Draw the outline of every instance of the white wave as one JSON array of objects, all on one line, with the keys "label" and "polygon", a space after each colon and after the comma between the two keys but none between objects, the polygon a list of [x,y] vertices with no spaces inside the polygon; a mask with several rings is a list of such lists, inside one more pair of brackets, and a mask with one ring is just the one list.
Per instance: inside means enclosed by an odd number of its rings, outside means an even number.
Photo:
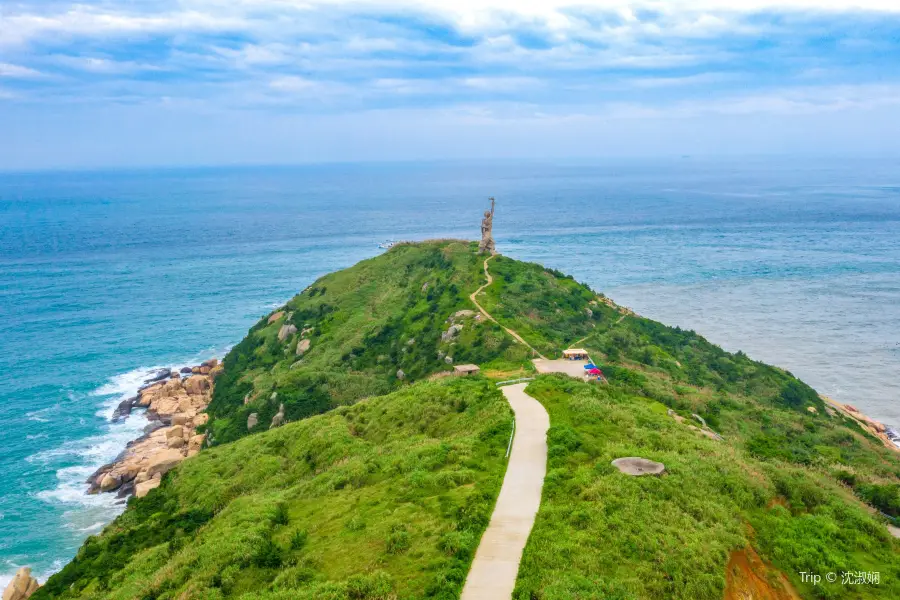
[{"label": "white wave", "polygon": [[79,532],[88,533],[92,533],[103,529],[107,523],[104,521],[98,521],[88,526],[78,529]]},{"label": "white wave", "polygon": [[224,345],[226,346],[215,347],[211,347],[201,350],[180,366],[189,365],[197,365],[204,361],[214,357],[219,359],[221,361],[224,357],[231,349],[234,345]]},{"label": "white wave", "polygon": [[[89,395],[98,399],[96,415],[107,420],[99,433],[85,438],[67,441],[58,447],[44,450],[27,457],[26,462],[39,464],[49,469],[56,469],[56,487],[36,492],[33,496],[45,502],[64,507],[63,518],[65,528],[77,533],[81,537],[98,532],[124,510],[126,504],[112,493],[87,495],[86,479],[100,467],[111,462],[124,450],[128,443],[142,435],[147,422],[144,418],[123,419],[114,423],[111,418],[116,407],[124,400],[134,396],[147,379],[163,368],[174,369],[187,365],[195,365],[214,356],[221,357],[229,350],[209,348],[177,365],[141,367],[113,376]],[[7,565],[0,565],[0,589],[4,589],[19,566],[7,561]],[[49,413],[57,406],[30,413],[29,418],[46,422]],[[59,561],[48,571],[36,577],[40,580],[61,569],[64,563]]]},{"label": "white wave", "polygon": [[106,400],[101,404],[95,414],[100,417],[111,419],[116,407],[123,401],[136,395],[138,390],[146,380],[154,375],[163,368],[171,369],[175,366],[155,366],[153,367],[141,367],[125,373],[114,376],[107,382],[92,392],[91,396],[106,396]]},{"label": "white wave", "polygon": [[147,380],[163,369],[172,370],[177,370],[185,366],[192,366],[214,357],[221,359],[230,350],[231,346],[219,348],[209,348],[201,351],[184,361],[179,363],[142,367],[114,376],[91,393],[92,396],[106,396],[106,400],[99,406],[96,415],[111,420],[116,407],[123,401],[135,396],[138,390]]},{"label": "white wave", "polygon": [[48,407],[39,410],[26,413],[27,420],[45,423],[51,422],[47,415],[52,412],[58,410],[59,406],[57,403],[52,406]]},{"label": "white wave", "polygon": [[26,458],[29,463],[36,463],[48,465],[61,460],[76,461],[80,462],[87,467],[95,469],[113,460],[125,447],[129,442],[141,436],[146,423],[144,419],[133,419],[107,425],[106,432],[95,436],[69,441],[58,447],[39,452]]},{"label": "white wave", "polygon": [[286,305],[294,296],[292,295],[282,300],[268,303],[263,306],[264,309],[273,310],[285,307]]},{"label": "white wave", "polygon": [[128,397],[134,394],[139,387],[143,384],[145,380],[160,370],[168,367],[159,365],[150,367],[140,367],[131,371],[111,377],[109,381],[92,392],[93,396],[108,396],[115,395],[121,397]]}]

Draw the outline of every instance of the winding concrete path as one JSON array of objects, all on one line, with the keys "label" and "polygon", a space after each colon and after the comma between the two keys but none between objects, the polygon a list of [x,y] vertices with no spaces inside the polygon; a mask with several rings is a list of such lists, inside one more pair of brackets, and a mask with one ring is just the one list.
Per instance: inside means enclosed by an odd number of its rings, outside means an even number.
[{"label": "winding concrete path", "polygon": [[549,415],[541,404],[524,392],[527,382],[501,388],[515,414],[515,434],[505,477],[489,525],[482,538],[463,589],[461,600],[506,600],[511,598],[514,589],[522,553],[532,528],[540,504],[543,483],[546,472],[547,454],[546,434],[549,427]]},{"label": "winding concrete path", "polygon": [[483,267],[487,282],[470,295],[470,299],[484,317],[497,324],[516,340],[530,349],[534,355],[543,359],[545,357],[529,344],[515,331],[502,325],[478,303],[476,296],[480,293],[487,287],[492,284],[493,279],[488,270],[488,262],[496,256],[494,253],[483,262]]}]

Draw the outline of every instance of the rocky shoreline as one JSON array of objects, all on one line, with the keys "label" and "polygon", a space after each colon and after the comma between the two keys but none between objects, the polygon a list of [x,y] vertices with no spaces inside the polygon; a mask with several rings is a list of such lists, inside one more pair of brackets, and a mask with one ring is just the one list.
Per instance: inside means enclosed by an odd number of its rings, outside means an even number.
[{"label": "rocky shoreline", "polygon": [[222,365],[214,358],[195,366],[174,370],[162,369],[148,379],[135,396],[122,402],[114,411],[113,420],[127,418],[135,408],[146,408],[145,416],[149,421],[143,436],[129,443],[121,454],[112,462],[95,471],[87,480],[89,494],[115,492],[121,499],[132,495],[143,497],[161,483],[162,476],[187,457],[197,454],[205,442],[206,434],[201,431],[209,419],[204,411],[210,400],[215,378],[222,372]]},{"label": "rocky shoreline", "polygon": [[[134,408],[146,408],[145,416],[148,420],[144,435],[128,443],[125,449],[115,460],[94,472],[86,481],[89,494],[115,492],[119,498],[125,499],[132,495],[142,497],[160,485],[162,476],[183,460],[198,453],[205,442],[206,434],[199,430],[208,422],[208,415],[203,412],[211,399],[214,381],[224,367],[214,358],[195,366],[174,370],[162,369],[146,380],[135,396],[120,403],[113,413],[113,421],[128,418]],[[21,567],[3,593],[2,600],[27,600],[40,586],[28,567]]]},{"label": "rocky shoreline", "polygon": [[864,414],[854,406],[849,404],[839,402],[827,396],[821,396],[828,407],[838,410],[858,423],[864,429],[880,440],[887,447],[895,451],[900,452],[900,432],[897,431]]}]

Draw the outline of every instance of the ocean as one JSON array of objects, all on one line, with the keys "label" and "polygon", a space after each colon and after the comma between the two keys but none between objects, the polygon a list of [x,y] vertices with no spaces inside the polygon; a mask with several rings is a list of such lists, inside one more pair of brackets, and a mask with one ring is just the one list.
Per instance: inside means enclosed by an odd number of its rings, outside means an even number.
[{"label": "ocean", "polygon": [[722,346],[786,368],[824,392],[889,424],[900,425],[900,391],[894,380],[900,373],[900,160],[701,159],[545,162],[429,163],[0,174],[0,372],[5,373],[0,388],[0,590],[19,565],[30,565],[41,580],[71,558],[85,537],[98,532],[123,509],[110,495],[85,496],[83,480],[96,468],[114,458],[146,423],[140,415],[116,424],[109,420],[115,404],[132,394],[153,367],[185,365],[225,353],[257,319],[323,274],[378,254],[380,241],[444,237],[476,238],[488,195],[496,196],[495,236],[500,253],[563,270],[646,316],[697,331]]}]

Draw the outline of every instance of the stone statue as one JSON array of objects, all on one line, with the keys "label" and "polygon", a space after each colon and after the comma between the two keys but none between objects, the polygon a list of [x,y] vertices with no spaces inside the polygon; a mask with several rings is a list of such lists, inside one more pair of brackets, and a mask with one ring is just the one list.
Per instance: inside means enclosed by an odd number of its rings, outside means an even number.
[{"label": "stone statue", "polygon": [[492,224],[494,213],[495,200],[494,197],[490,197],[491,203],[491,207],[490,211],[485,211],[481,226],[481,234],[482,238],[479,247],[479,252],[482,253],[495,254],[495,244],[492,235]]}]

